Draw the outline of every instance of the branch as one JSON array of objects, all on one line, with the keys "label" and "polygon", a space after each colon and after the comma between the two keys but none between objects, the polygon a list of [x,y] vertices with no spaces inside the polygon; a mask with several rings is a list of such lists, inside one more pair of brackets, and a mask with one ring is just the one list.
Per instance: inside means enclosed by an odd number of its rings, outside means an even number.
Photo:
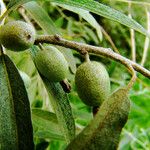
[{"label": "branch", "polygon": [[133,76],[133,70],[131,69],[135,68],[134,69],[150,79],[150,71],[149,71],[143,67],[136,63],[122,56],[121,55],[114,52],[109,48],[106,48],[93,46],[86,44],[76,42],[67,40],[62,38],[58,35],[40,35],[42,36],[38,36],[35,42],[36,45],[40,43],[47,43],[62,46],[64,47],[73,49],[82,54],[85,54],[86,52],[101,55],[107,58],[110,58],[118,62],[119,62],[128,68],[132,74]]}]

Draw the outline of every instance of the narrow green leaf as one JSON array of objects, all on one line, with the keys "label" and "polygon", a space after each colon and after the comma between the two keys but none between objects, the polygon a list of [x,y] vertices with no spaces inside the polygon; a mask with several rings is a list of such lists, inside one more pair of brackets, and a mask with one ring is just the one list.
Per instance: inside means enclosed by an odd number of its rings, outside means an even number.
[{"label": "narrow green leaf", "polygon": [[87,127],[71,142],[67,148],[67,150],[100,150],[98,149],[107,150],[116,150],[118,145],[121,131],[125,124],[127,120],[130,107],[130,102],[127,96],[127,90],[122,88],[113,93],[108,100],[104,101],[95,117]]},{"label": "narrow green leaf", "polygon": [[57,129],[57,127],[58,121],[56,115],[54,113],[44,110],[35,108],[33,109],[32,110],[32,114],[33,118],[36,117],[40,119],[42,119],[49,122],[49,121],[54,124]]},{"label": "narrow green leaf", "polygon": [[[48,0],[46,1],[56,2],[60,4],[64,4],[66,5],[75,7],[84,9],[88,11],[90,11],[94,13],[109,19],[112,20],[116,21],[122,24],[139,32],[145,35],[149,36],[148,32],[138,23],[134,20],[130,18],[124,14],[120,12],[105,5],[98,2],[96,2],[92,0],[68,0]],[[11,0],[8,6],[9,9],[7,11],[0,19],[0,21],[11,11],[18,6],[28,2],[31,1],[31,0]],[[33,1],[35,0],[32,0]]]},{"label": "narrow green leaf", "polygon": [[[63,137],[64,136],[56,132],[55,133],[48,130],[37,130],[36,132],[35,130],[34,137],[41,139],[46,139],[55,140],[59,140],[63,141],[66,139]],[[44,123],[43,126],[44,128]]]},{"label": "narrow green leaf", "polygon": [[74,75],[76,72],[76,62],[73,55],[72,51],[70,49],[61,47],[62,48],[56,47],[58,48],[59,48],[59,49],[63,54],[69,65],[71,71]]},{"label": "narrow green leaf", "polygon": [[49,94],[51,102],[55,111],[57,115],[58,120],[63,131],[65,135],[67,141],[69,142],[74,138],[75,134],[75,129],[74,120],[72,114],[71,107],[69,103],[69,100],[67,95],[63,90],[59,83],[50,83],[46,78],[42,77],[42,81],[43,80]]},{"label": "narrow green leaf", "polygon": [[[50,82],[44,77],[40,74],[41,77],[47,89],[50,99],[50,101],[56,114],[61,130],[62,130],[67,142],[69,142],[74,138],[75,134],[75,124],[71,109],[71,107],[69,103],[69,100],[67,95],[63,90],[60,84],[61,83],[55,82]],[[34,46],[33,46],[31,50],[31,54],[33,58],[33,62],[34,60],[34,58],[38,49]]]},{"label": "narrow green leaf", "polygon": [[18,6],[30,1],[33,1],[31,0],[10,0],[9,4],[7,6],[7,11],[4,11],[6,12],[2,14],[4,15],[0,16],[0,24],[1,22],[10,12],[18,7]]},{"label": "narrow green leaf", "polygon": [[29,2],[23,5],[24,7],[35,21],[39,24],[42,29],[48,34],[58,34],[59,32],[57,30],[53,21],[44,9],[39,5],[35,2]]},{"label": "narrow green leaf", "polygon": [[18,7],[18,6],[24,4],[22,3],[26,3],[30,1],[34,1],[32,0],[10,0],[9,5],[8,3],[7,8],[11,10]]},{"label": "narrow green leaf", "polygon": [[94,31],[90,28],[86,26],[84,26],[84,29],[89,37],[90,37],[90,39],[94,40],[94,41],[98,46],[99,42],[99,41]]},{"label": "narrow green leaf", "polygon": [[28,88],[31,84],[31,80],[29,76],[24,72],[20,70],[19,71],[20,75],[24,83],[26,88]]},{"label": "narrow green leaf", "polygon": [[4,2],[2,1],[4,0],[1,0],[0,3],[0,16],[6,11],[6,7]]},{"label": "narrow green leaf", "polygon": [[13,149],[14,150],[20,150],[18,149],[26,150],[30,149],[30,150],[34,149],[33,136],[32,126],[31,122],[30,107],[28,98],[26,90],[23,82],[18,71],[13,63],[8,56],[7,56],[3,54],[0,57],[0,142],[1,146],[0,149],[3,150]]},{"label": "narrow green leaf", "polygon": [[52,2],[56,2],[60,4],[64,4],[66,5],[75,7],[80,8],[87,10],[104,17],[109,19],[112,20],[116,21],[130,28],[132,28],[137,31],[145,35],[148,35],[149,36],[148,32],[138,23],[134,20],[130,18],[124,14],[116,10],[105,5],[98,2],[96,2],[93,0],[68,0],[70,1],[66,0],[49,0]]},{"label": "narrow green leaf", "polygon": [[60,140],[64,140],[64,138],[60,130],[59,131],[59,127],[56,115],[54,113],[39,109],[32,109],[32,119],[34,130],[34,137],[42,138],[47,139],[47,138],[52,139]]},{"label": "narrow green leaf", "polygon": [[95,28],[100,41],[102,41],[102,36],[101,27],[95,19],[89,12],[90,11],[85,10],[75,7],[64,5],[57,3],[56,2],[57,5],[62,7],[70,11],[74,12],[78,14],[85,20],[94,28]]},{"label": "narrow green leaf", "polygon": [[126,3],[130,3],[140,5],[150,6],[150,4],[149,0],[141,0],[143,1],[139,0],[135,1],[137,0],[114,0],[116,1]]},{"label": "narrow green leaf", "polygon": [[[6,11],[6,7],[3,1],[1,0],[0,1],[0,17],[1,18],[1,17]],[[2,19],[0,19],[0,26],[1,25],[5,24],[4,23],[4,19],[2,22],[1,20]]]}]

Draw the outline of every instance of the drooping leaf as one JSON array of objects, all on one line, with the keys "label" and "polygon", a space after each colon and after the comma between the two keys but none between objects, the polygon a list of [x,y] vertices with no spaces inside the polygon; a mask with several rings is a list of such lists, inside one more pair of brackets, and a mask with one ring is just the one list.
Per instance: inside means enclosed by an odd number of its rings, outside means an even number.
[{"label": "drooping leaf", "polygon": [[19,6],[20,5],[24,4],[22,3],[26,3],[33,0],[10,0],[9,4],[7,6],[8,9],[13,9]]},{"label": "drooping leaf", "polygon": [[7,56],[3,54],[0,57],[0,145],[1,143],[0,148],[2,150],[14,149],[15,150],[23,149],[21,150],[28,150],[28,149],[32,150],[34,149],[33,136],[32,126],[31,122],[30,107],[28,98],[24,83],[18,71],[13,63],[8,56]]},{"label": "drooping leaf", "polygon": [[116,21],[130,28],[132,28],[137,31],[145,35],[149,35],[147,31],[138,23],[134,20],[130,18],[124,14],[114,9],[99,2],[97,2],[93,0],[68,0],[70,1],[66,0],[49,0],[52,2],[56,2],[60,4],[64,4],[66,5],[75,7],[84,9],[85,10],[89,11],[104,17],[109,19],[112,20]]},{"label": "drooping leaf", "polygon": [[56,2],[57,5],[62,7],[73,12],[77,13],[78,14],[89,23],[92,27],[96,29],[97,35],[98,36],[100,41],[102,41],[102,36],[101,27],[95,19],[89,12],[89,11],[79,8],[70,6],[64,5],[57,3]]},{"label": "drooping leaf", "polygon": [[[53,140],[51,139],[55,140],[59,140],[64,141],[65,139],[62,134],[61,136],[60,134],[55,132],[55,133],[52,132],[48,130],[38,130],[34,132],[34,137],[41,139],[48,139]],[[44,127],[44,124],[43,125]]]},{"label": "drooping leaf", "polygon": [[53,113],[45,110],[34,108],[32,110],[32,115],[33,119],[37,117],[37,118],[42,119],[51,123],[48,124],[52,123],[54,125],[54,129],[56,126],[56,130],[57,128],[58,121],[56,115]]},{"label": "drooping leaf", "polygon": [[74,138],[75,134],[75,129],[74,120],[72,114],[71,108],[69,102],[68,96],[67,95],[63,90],[59,83],[50,83],[46,78],[42,77],[42,81],[43,80],[49,94],[51,102],[55,111],[57,115],[58,121],[59,119],[60,126],[64,133],[67,141],[69,142],[70,141]]},{"label": "drooping leaf", "polygon": [[74,75],[76,72],[76,62],[72,52],[69,48],[67,48],[62,47],[58,49],[63,53],[63,54],[69,65],[71,71]]},{"label": "drooping leaf", "polygon": [[[0,3],[0,17],[5,13],[6,9],[6,7],[3,1],[1,0]],[[1,22],[0,20],[0,24],[1,26],[4,22],[5,21]]]},{"label": "drooping leaf", "polygon": [[[52,2],[56,2],[60,4],[64,4],[69,6],[78,7],[76,8],[81,8],[94,13],[109,19],[112,20],[116,21],[130,28],[132,28],[137,31],[145,35],[149,35],[147,31],[139,24],[134,20],[130,18],[122,13],[114,9],[110,8],[110,7],[98,2],[96,2],[93,0],[68,0],[46,0]],[[28,2],[32,0],[11,0],[8,6],[9,9],[7,11],[0,19],[0,21],[11,11],[18,6]]]},{"label": "drooping leaf", "polygon": [[99,109],[98,113],[88,126],[72,141],[66,149],[69,150],[100,150],[98,149],[107,150],[116,150],[118,145],[121,131],[125,124],[127,120],[130,107],[130,102],[127,96],[127,90],[122,88],[113,93],[108,100],[105,100]]},{"label": "drooping leaf", "polygon": [[18,7],[18,6],[30,1],[32,0],[10,0],[9,4],[7,6],[7,11],[5,11],[5,14],[4,12],[2,16],[0,16],[0,22],[14,9]]},{"label": "drooping leaf", "polygon": [[39,5],[35,2],[29,2],[23,5],[24,7],[35,21],[39,24],[42,29],[48,34],[58,34],[59,32],[57,30],[53,21],[44,9]]},{"label": "drooping leaf", "polygon": [[34,137],[47,139],[50,138],[48,139],[64,140],[64,138],[60,130],[59,131],[59,127],[56,115],[54,113],[39,109],[32,109],[32,119],[34,130]]},{"label": "drooping leaf", "polygon": [[[57,117],[58,122],[67,142],[69,142],[74,138],[75,134],[75,124],[71,109],[71,107],[69,103],[69,100],[67,95],[63,90],[59,82],[50,82],[44,77],[40,74],[41,77],[45,85],[49,95],[50,99],[50,101],[55,112]],[[35,57],[38,50],[34,45],[31,50],[31,54],[34,62],[34,57]]]},{"label": "drooping leaf", "polygon": [[28,88],[31,84],[31,80],[29,76],[24,72],[20,70],[19,71],[20,75],[24,83],[26,88]]},{"label": "drooping leaf", "polygon": [[141,5],[150,6],[150,1],[148,0],[141,0],[143,1],[139,0],[131,0],[133,1],[127,0],[114,0],[116,1],[126,3],[130,3],[138,5]]}]

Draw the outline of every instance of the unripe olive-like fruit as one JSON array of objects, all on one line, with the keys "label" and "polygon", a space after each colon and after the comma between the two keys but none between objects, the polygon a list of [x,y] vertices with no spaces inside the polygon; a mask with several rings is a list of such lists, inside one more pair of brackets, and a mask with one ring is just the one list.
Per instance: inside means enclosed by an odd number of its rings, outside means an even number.
[{"label": "unripe olive-like fruit", "polygon": [[102,64],[98,62],[92,61],[87,61],[89,62],[85,62],[78,67],[75,77],[75,82],[77,90],[77,92],[82,101],[87,105],[92,106],[100,106],[103,101],[108,98],[108,97],[110,93],[110,81],[109,76],[103,64]]},{"label": "unripe olive-like fruit", "polygon": [[46,77],[49,81],[58,82],[59,82],[65,79],[68,73],[68,64],[63,54],[56,48],[52,46],[45,46],[44,49],[38,52],[35,57],[35,62],[36,66],[41,74]]},{"label": "unripe olive-like fruit", "polygon": [[27,49],[31,47],[33,44],[35,40],[35,31],[33,27],[29,24],[25,22],[21,21],[14,21],[7,23],[7,24],[0,27],[0,42],[5,48],[15,51],[22,51]]}]

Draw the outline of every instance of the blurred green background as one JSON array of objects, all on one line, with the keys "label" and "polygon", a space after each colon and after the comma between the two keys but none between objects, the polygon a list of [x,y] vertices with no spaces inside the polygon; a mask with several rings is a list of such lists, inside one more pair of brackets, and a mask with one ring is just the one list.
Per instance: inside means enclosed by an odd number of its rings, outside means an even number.
[{"label": "blurred green background", "polygon": [[[130,34],[130,29],[116,22],[112,21],[91,13],[98,24],[95,28],[90,22],[90,17],[88,21],[83,18],[82,13],[79,15],[57,4],[46,1],[37,2],[47,13],[52,19],[57,29],[61,34],[64,38],[92,45],[104,47],[109,47],[127,58],[132,59],[132,50],[133,46],[131,43],[131,38],[133,38]],[[137,80],[135,84],[131,90],[129,96],[131,100],[131,109],[128,121],[123,130],[122,131],[119,147],[120,150],[149,150],[150,148],[150,80],[146,78],[139,73]],[[41,108],[45,110],[53,112],[49,100],[47,93],[34,65],[28,51],[18,53],[12,52],[8,50],[7,52],[11,58],[12,58],[19,69],[29,75],[31,79],[31,83],[27,89],[30,100],[31,106],[33,108]],[[76,92],[76,88],[74,82],[74,77],[75,69],[70,69],[70,73],[68,76],[69,81],[72,86],[72,90],[69,97],[73,112],[76,123],[76,128],[78,133],[89,123],[92,118],[92,113],[91,108],[83,104],[79,98]],[[119,1],[115,0],[101,0],[100,2],[120,11],[127,15],[129,14],[146,29],[148,28],[148,16],[150,9],[149,10],[150,5],[132,4],[129,9],[129,3]],[[109,73],[111,80],[111,86],[112,92],[119,87],[126,85],[129,81],[131,77],[126,68],[120,64],[116,62],[106,58],[91,55],[90,59],[102,62],[106,65],[107,70]],[[48,150],[62,150],[66,146],[63,138],[52,138],[52,136],[46,129],[42,123],[40,127],[33,118],[33,122],[35,135],[34,137],[35,139],[36,149],[41,150],[47,149]],[[140,64],[143,56],[145,41],[146,37],[139,33],[135,32],[136,61]],[[24,20],[24,18],[18,9],[10,14],[5,21],[18,20]],[[36,22],[31,14],[25,11],[25,13],[36,29],[37,34],[46,34]],[[70,62],[75,63],[77,68],[83,61],[83,58],[76,52],[72,50],[74,56],[74,60],[67,58]],[[149,47],[144,67],[150,70],[150,47]],[[38,131],[41,130],[41,133]],[[7,4],[7,0],[5,3]]]}]

